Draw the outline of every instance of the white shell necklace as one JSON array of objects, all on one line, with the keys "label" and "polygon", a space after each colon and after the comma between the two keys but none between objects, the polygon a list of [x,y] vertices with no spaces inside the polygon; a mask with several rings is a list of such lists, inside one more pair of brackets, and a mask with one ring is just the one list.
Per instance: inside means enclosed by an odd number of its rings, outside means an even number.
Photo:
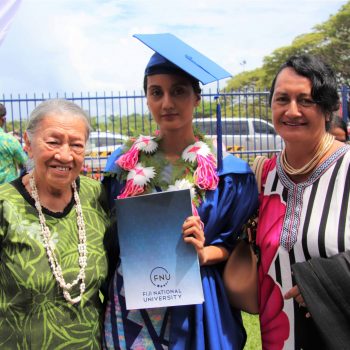
[{"label": "white shell necklace", "polygon": [[334,141],[334,136],[327,132],[324,135],[320,142],[314,155],[312,159],[306,164],[300,168],[296,169],[291,166],[287,160],[285,147],[283,150],[280,157],[281,164],[283,168],[288,175],[297,175],[306,174],[310,172],[317,166],[321,159],[329,150],[332,146]]},{"label": "white shell necklace", "polygon": [[[31,189],[31,195],[35,202],[35,206],[38,211],[44,245],[53,274],[58,284],[62,288],[64,299],[71,304],[75,304],[80,301],[85,290],[85,269],[87,265],[87,255],[86,234],[85,227],[80,200],[75,181],[72,184],[75,202],[75,207],[77,215],[77,221],[79,240],[78,248],[79,254],[79,262],[80,270],[76,279],[71,283],[66,283],[64,279],[61,267],[58,262],[57,258],[54,251],[54,245],[51,239],[51,234],[49,229],[46,224],[45,216],[43,214],[35,181],[33,171],[29,172],[29,181]],[[73,286],[77,285],[80,280],[80,295],[74,298],[71,297],[70,292]]]}]

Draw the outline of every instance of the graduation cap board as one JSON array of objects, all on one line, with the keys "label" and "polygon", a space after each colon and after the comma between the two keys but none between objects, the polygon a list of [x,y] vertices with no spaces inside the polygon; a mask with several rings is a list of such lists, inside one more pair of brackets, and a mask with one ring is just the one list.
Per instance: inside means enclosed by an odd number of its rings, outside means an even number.
[{"label": "graduation cap board", "polygon": [[[134,34],[133,36],[160,55],[187,73],[200,81],[203,85],[233,76],[230,73],[208,58],[175,36],[169,33],[163,33],[161,34]],[[218,96],[216,97],[217,103],[216,113],[217,121],[217,150],[218,170],[222,170],[222,142],[221,111]],[[218,86],[218,93],[219,91],[219,84]]]},{"label": "graduation cap board", "polygon": [[163,34],[138,34],[132,35],[147,46],[167,59],[186,72],[200,81],[204,85],[224,78],[231,77],[230,73],[208,58],[170,33],[165,33]]}]

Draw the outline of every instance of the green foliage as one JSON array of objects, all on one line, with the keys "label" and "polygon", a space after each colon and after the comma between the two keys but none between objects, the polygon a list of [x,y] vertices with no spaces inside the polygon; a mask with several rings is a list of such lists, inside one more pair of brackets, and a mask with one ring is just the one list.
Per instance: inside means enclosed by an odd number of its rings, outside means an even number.
[{"label": "green foliage", "polygon": [[345,84],[350,85],[350,64],[349,66],[350,58],[350,1],[341,7],[341,10],[335,15],[330,17],[328,21],[316,27],[318,31],[324,35],[324,45],[318,48],[317,53],[323,57],[338,73],[340,82]]},{"label": "green foliage", "polygon": [[195,113],[195,117],[198,118],[203,118],[214,117],[216,112],[215,107],[215,103],[212,101],[205,100],[204,97],[201,101],[200,105],[196,108]]},{"label": "green foliage", "polygon": [[259,321],[259,317],[256,315],[252,315],[242,312],[243,323],[247,333],[247,341],[244,350],[258,350],[262,348],[261,341],[261,337]]},{"label": "green foliage", "polygon": [[[227,89],[221,92],[220,102],[222,111],[222,118],[249,117],[262,117],[265,119],[271,119],[270,114],[269,101],[268,99],[269,95],[265,88],[262,89],[251,86],[250,87],[246,86],[244,89],[240,89],[236,90],[233,89],[226,93]],[[214,111],[212,113],[212,117],[216,117]]]},{"label": "green foliage", "polygon": [[311,33],[298,36],[292,43],[290,46],[283,47],[276,50],[270,55],[265,57],[264,60],[263,69],[265,72],[262,83],[265,86],[270,86],[273,79],[277,72],[279,68],[290,56],[305,53],[313,53],[318,46],[322,45],[322,40],[323,38],[321,33]]},{"label": "green foliage", "polygon": [[226,90],[231,90],[235,91],[245,89],[264,89],[266,85],[262,85],[262,82],[266,80],[265,77],[266,72],[262,68],[258,68],[256,69],[251,71],[243,72],[235,76],[235,77],[228,81],[226,88]]},{"label": "green foliage", "polygon": [[350,84],[350,0],[336,14],[332,16],[324,23],[316,26],[313,32],[301,35],[295,38],[291,44],[277,49],[264,58],[262,67],[246,72],[241,73],[228,81],[226,88],[236,90],[244,88],[248,89],[269,87],[281,64],[289,57],[296,54],[308,53],[320,56],[334,68],[338,75],[340,83]]},{"label": "green foliage", "polygon": [[[110,116],[106,119],[102,116],[98,118],[93,116],[90,121],[93,130],[107,131],[128,136],[136,136],[141,134],[148,135],[154,132],[157,128],[155,123],[150,116],[149,118],[144,117],[140,114],[133,114],[121,117],[119,116]],[[103,123],[100,122],[103,121]]]},{"label": "green foliage", "polygon": [[12,120],[8,119],[6,122],[6,124],[4,130],[11,133],[15,132],[14,136],[18,137],[19,139],[23,140],[24,131],[25,131],[27,125],[26,121],[20,120]]}]

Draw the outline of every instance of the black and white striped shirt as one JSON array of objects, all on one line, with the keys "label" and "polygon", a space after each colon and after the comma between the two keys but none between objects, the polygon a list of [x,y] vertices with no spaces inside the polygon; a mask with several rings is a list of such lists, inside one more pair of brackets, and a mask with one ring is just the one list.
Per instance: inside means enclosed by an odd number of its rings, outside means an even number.
[{"label": "black and white striped shirt", "polygon": [[[291,181],[282,168],[279,157],[277,158],[275,167],[269,171],[263,189],[264,199],[278,196],[279,202],[285,206],[285,213],[279,237],[279,243],[267,273],[280,289],[282,296],[293,287],[295,283],[292,278],[291,267],[294,263],[306,261],[313,257],[329,257],[338,253],[350,250],[350,210],[349,205],[350,183],[350,146],[345,146],[339,149],[320,165],[305,182],[297,184]],[[301,315],[298,305],[292,300],[284,300],[283,311],[287,314],[289,322],[289,336],[282,349],[309,349],[308,344],[311,339],[304,339],[313,335],[308,330],[308,324],[305,318],[305,312]],[[277,233],[272,231],[261,232],[264,237],[265,242],[269,240],[269,236]],[[264,254],[267,255],[268,244],[262,244],[261,256],[264,261]],[[312,339],[314,347],[318,339]],[[270,213],[268,208],[265,213]]]}]

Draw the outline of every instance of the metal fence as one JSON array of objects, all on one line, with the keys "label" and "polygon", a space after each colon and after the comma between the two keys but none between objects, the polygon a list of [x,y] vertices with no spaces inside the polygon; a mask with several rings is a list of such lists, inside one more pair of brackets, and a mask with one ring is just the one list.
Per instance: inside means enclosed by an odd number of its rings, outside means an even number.
[{"label": "metal fence", "polygon": [[[157,127],[148,111],[144,93],[134,91],[133,93],[101,94],[60,95],[56,94],[25,96],[2,96],[0,102],[6,106],[7,112],[6,130],[18,137],[19,141],[23,143],[23,135],[28,117],[33,109],[44,100],[52,98],[63,98],[73,101],[87,111],[94,131],[91,135],[86,154],[83,172],[89,176],[99,179],[109,154],[123,143],[126,138],[142,134],[152,134]],[[202,93],[202,102],[195,112],[194,119],[194,124],[215,146],[216,138],[216,97],[220,101],[222,113],[222,140],[225,148],[237,156],[245,158],[249,162],[254,158],[255,154],[271,154],[280,150],[283,144],[280,138],[274,131],[271,121],[271,112],[268,104],[269,92],[265,91],[244,90],[236,91],[223,91],[218,94],[209,90]],[[348,121],[349,86],[342,86],[340,90],[342,107],[339,113],[347,123]]]}]

